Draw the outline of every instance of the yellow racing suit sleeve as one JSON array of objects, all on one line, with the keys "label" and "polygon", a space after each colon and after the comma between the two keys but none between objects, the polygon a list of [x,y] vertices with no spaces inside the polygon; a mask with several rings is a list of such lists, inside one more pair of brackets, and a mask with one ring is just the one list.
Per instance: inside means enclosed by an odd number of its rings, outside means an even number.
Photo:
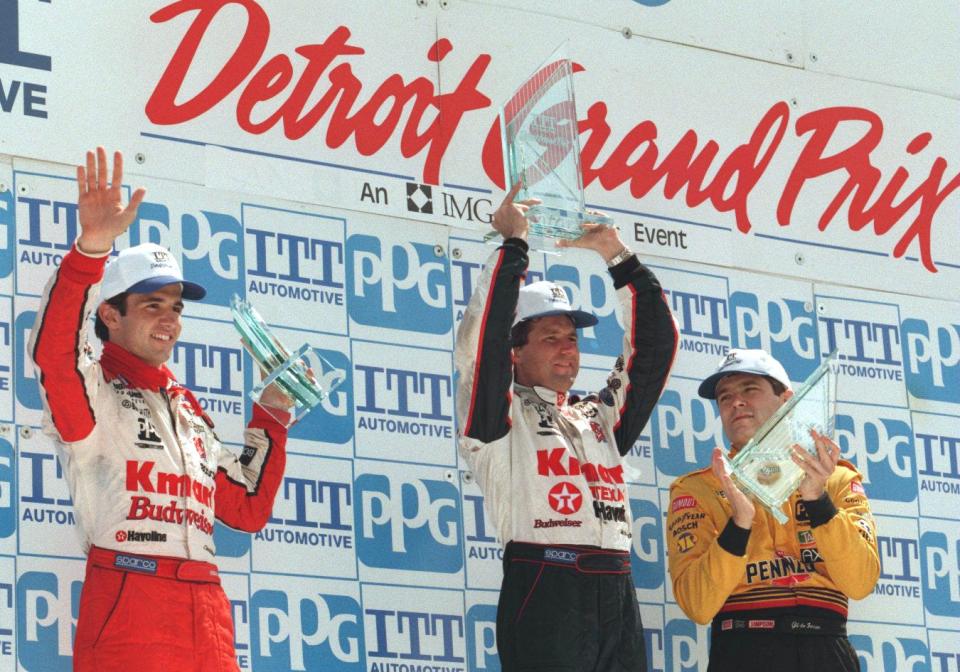
[{"label": "yellow racing suit sleeve", "polygon": [[735,525],[714,492],[719,486],[711,487],[707,473],[700,471],[680,478],[671,485],[671,494],[666,533],[668,554],[668,566],[676,602],[690,619],[701,624],[709,623],[743,579],[747,562],[746,546],[751,532]]},{"label": "yellow racing suit sleeve", "polygon": [[828,479],[826,491],[819,500],[804,503],[810,520],[813,535],[829,575],[839,590],[852,599],[862,599],[871,593],[879,578],[880,568],[875,521],[865,494],[860,474],[848,463],[841,461],[833,475]]}]

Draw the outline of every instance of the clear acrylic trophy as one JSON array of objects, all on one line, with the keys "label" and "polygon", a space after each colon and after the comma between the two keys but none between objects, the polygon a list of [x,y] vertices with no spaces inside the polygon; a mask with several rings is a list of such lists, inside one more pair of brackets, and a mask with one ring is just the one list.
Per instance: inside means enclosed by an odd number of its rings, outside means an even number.
[{"label": "clear acrylic trophy", "polygon": [[[343,381],[343,372],[339,372],[310,346],[305,344],[292,354],[271,334],[265,322],[251,305],[235,294],[231,302],[231,309],[234,325],[241,335],[244,346],[257,364],[268,375],[247,394],[251,400],[285,425],[290,426],[306,415]],[[294,404],[288,421],[278,416],[271,407],[261,404],[260,400],[263,392],[268,386],[275,383]],[[324,389],[320,381],[328,381],[329,389]]]},{"label": "clear acrylic trophy", "polygon": [[836,397],[836,376],[832,368],[836,358],[836,351],[830,354],[782,406],[759,428],[754,436],[726,465],[738,487],[746,494],[750,494],[782,524],[789,520],[780,508],[798,487],[806,473],[791,458],[791,447],[795,444],[816,456],[816,448],[809,432],[811,428],[826,436],[832,436],[834,428]]},{"label": "clear acrylic trophy", "polygon": [[554,251],[553,239],[577,239],[583,232],[580,225],[588,221],[614,226],[613,218],[585,210],[580,157],[580,146],[574,94],[572,62],[564,55],[565,48],[561,47],[511,96],[510,102],[499,110],[507,187],[521,181],[523,186],[516,199],[538,198],[543,202],[527,210],[531,248]]}]

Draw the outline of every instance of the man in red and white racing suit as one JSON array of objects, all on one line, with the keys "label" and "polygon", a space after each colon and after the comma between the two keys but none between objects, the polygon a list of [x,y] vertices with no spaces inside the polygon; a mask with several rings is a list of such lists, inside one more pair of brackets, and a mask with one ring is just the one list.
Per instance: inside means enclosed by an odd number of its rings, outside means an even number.
[{"label": "man in red and white racing suit", "polygon": [[[88,560],[74,645],[74,670],[236,670],[231,612],[214,564],[213,526],[215,518],[236,529],[254,531],[266,524],[284,471],[286,427],[255,405],[240,457],[227,450],[217,438],[211,422],[189,390],[179,385],[165,364],[179,335],[183,299],[202,299],[204,288],[183,280],[178,264],[167,250],[151,243],[124,250],[103,271],[114,240],[131,224],[145,192],[137,189],[126,209],[121,204],[122,157],[115,155],[113,184],[107,185],[106,153],[99,147],[96,156],[88,152],[86,167],[78,167],[80,236],[46,287],[29,346],[36,365],[45,408],[44,430],[56,440]],[[88,317],[96,309],[98,318],[97,333],[105,341],[101,359],[95,359],[85,333]],[[264,401],[282,411],[289,403],[279,391],[271,390]]]},{"label": "man in red and white racing suit", "polygon": [[571,308],[563,288],[545,281],[520,288],[528,264],[525,210],[534,200],[513,203],[516,186],[494,215],[494,227],[506,240],[486,263],[457,334],[456,352],[459,449],[475,474],[505,549],[504,572],[497,618],[497,646],[504,672],[527,670],[619,672],[646,670],[643,632],[630,568],[631,516],[623,459],[638,437],[665,385],[678,341],[675,324],[657,279],[625,246],[614,228],[587,224],[583,237],[565,244],[595,250],[608,262],[625,324],[623,354],[600,393],[572,402],[567,395],[580,367],[576,328],[597,324],[595,316]]}]

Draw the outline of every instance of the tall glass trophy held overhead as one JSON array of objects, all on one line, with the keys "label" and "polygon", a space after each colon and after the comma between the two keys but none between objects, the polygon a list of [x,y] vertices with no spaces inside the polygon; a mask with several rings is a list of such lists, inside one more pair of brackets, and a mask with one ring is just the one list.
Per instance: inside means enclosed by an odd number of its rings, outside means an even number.
[{"label": "tall glass trophy held overhead", "polygon": [[247,394],[253,402],[259,405],[262,393],[273,382],[293,401],[293,407],[288,419],[277,415],[270,406],[260,405],[264,410],[283,424],[290,426],[302,418],[325,399],[343,380],[343,373],[338,371],[307,343],[291,353],[270,331],[266,324],[254,308],[235,294],[230,304],[235,327],[241,335],[243,345],[265,375],[264,379]]},{"label": "tall glass trophy held overhead", "polygon": [[[507,186],[520,182],[522,187],[515,200],[540,199],[541,203],[527,209],[531,249],[555,252],[555,239],[575,239],[582,235],[582,223],[591,222],[614,226],[613,218],[585,210],[580,157],[580,146],[572,74],[572,64],[561,47],[512,95],[509,101],[500,111],[500,119]],[[488,234],[488,240],[498,234]]]},{"label": "tall glass trophy held overhead", "polygon": [[811,428],[821,435],[832,436],[835,424],[836,390],[836,376],[833,369],[837,354],[834,350],[796,391],[756,432],[753,437],[727,464],[732,477],[741,490],[751,495],[782,524],[788,520],[781,507],[797,488],[805,475],[804,470],[791,459],[791,447],[796,444],[815,456],[816,448],[810,433]]}]

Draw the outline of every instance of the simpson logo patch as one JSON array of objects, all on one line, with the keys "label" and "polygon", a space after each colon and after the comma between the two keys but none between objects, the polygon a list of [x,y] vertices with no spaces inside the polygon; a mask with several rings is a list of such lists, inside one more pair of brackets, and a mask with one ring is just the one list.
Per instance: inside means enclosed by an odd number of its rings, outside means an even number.
[{"label": "simpson logo patch", "polygon": [[684,509],[696,507],[698,504],[696,499],[692,496],[687,495],[676,498],[671,505],[671,512],[675,513],[676,512]]}]

